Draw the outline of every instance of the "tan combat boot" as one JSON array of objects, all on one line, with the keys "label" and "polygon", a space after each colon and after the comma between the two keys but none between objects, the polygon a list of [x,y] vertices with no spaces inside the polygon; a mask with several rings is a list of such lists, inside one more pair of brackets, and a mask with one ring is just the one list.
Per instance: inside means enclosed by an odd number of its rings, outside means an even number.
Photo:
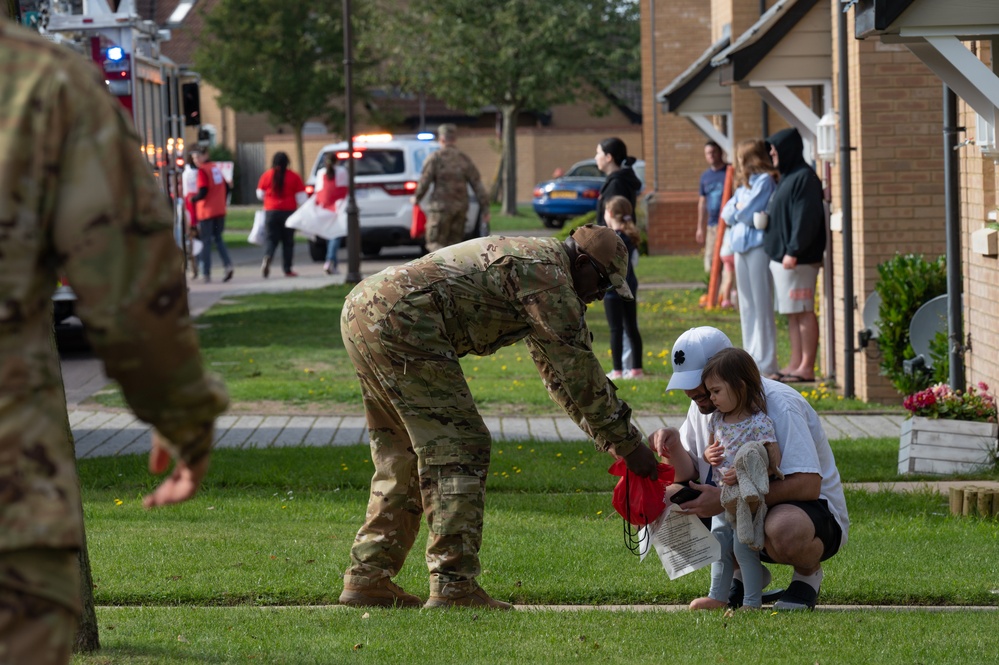
[{"label": "tan combat boot", "polygon": [[452,596],[437,595],[432,592],[424,608],[474,607],[487,609],[510,610],[514,609],[512,604],[496,600],[491,597],[480,587],[476,586],[475,589],[460,595]]},{"label": "tan combat boot", "polygon": [[423,602],[421,598],[407,592],[387,578],[382,578],[378,583],[368,586],[357,586],[346,584],[342,593],[339,598],[340,604],[356,607],[393,607],[412,608],[423,607]]}]

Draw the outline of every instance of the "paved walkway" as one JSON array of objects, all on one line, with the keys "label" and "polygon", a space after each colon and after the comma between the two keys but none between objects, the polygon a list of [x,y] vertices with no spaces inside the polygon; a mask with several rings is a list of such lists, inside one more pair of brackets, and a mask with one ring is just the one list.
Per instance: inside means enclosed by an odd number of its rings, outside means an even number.
[{"label": "paved walkway", "polygon": [[[238,449],[291,447],[296,446],[343,446],[369,442],[363,416],[224,415],[217,420],[216,447]],[[70,411],[70,422],[75,439],[78,458],[136,454],[148,452],[150,439],[149,426],[139,421],[129,412],[77,409]],[[502,417],[484,417],[495,441],[510,441],[530,439],[541,441],[585,441],[585,435],[569,418],[564,416]],[[832,414],[820,416],[829,439],[898,436],[903,417],[899,415],[853,415]],[[646,433],[668,426],[680,426],[683,416],[638,416],[635,423]]]}]

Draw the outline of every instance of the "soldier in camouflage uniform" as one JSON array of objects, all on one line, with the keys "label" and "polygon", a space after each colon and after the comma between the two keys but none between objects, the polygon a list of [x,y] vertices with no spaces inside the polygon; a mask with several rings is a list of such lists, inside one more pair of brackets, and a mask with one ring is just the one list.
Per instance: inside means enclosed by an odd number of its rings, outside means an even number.
[{"label": "soldier in camouflage uniform", "polygon": [[53,319],[51,297],[59,274],[67,275],[78,297],[78,315],[86,323],[93,350],[105,361],[107,374],[118,381],[134,413],[157,428],[149,468],[159,473],[169,467],[169,452],[179,459],[172,474],[144,502],[151,507],[192,497],[207,468],[215,418],[228,404],[223,385],[205,374],[188,312],[181,256],[173,238],[171,213],[147,166],[137,137],[117,103],[106,91],[97,69],[73,53],[0,19],[0,353],[0,659],[0,663],[68,663],[80,604],[78,551],[84,534],[79,492],[58,355],[52,344]]},{"label": "soldier in camouflage uniform", "polygon": [[430,532],[425,556],[430,573],[430,597],[425,607],[472,605],[507,609],[512,606],[490,598],[477,584],[485,492],[491,444],[490,434],[478,413],[458,361],[465,354],[488,355],[523,338],[552,397],[601,449],[623,457],[631,469],[642,476],[655,476],[656,459],[631,421],[631,408],[619,399],[593,352],[584,316],[587,305],[612,288],[625,297],[632,297],[625,280],[628,259],[625,246],[611,229],[587,224],[567,239],[489,237],[467,241],[398,267],[389,268],[363,281],[347,296],[341,320],[342,337],[361,383],[374,467],[366,521],[356,536],[340,602],[356,606],[420,606],[422,601],[390,581],[401,568],[425,516]]},{"label": "soldier in camouflage uniform", "polygon": [[414,204],[420,201],[433,185],[431,198],[426,214],[425,247],[431,252],[461,242],[464,238],[469,202],[466,183],[473,187],[480,207],[482,221],[488,223],[490,218],[488,195],[483,185],[478,171],[470,159],[455,146],[457,129],[454,124],[442,124],[438,130],[438,138],[442,148],[430,155],[423,166],[421,178],[412,200]]}]

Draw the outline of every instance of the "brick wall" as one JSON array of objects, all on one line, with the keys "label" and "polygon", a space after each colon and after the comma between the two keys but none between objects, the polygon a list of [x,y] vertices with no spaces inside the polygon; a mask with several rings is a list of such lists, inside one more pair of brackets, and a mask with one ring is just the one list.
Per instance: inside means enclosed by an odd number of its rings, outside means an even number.
[{"label": "brick wall", "polygon": [[[877,266],[897,253],[917,253],[933,259],[945,252],[942,126],[942,86],[940,80],[903,46],[883,44],[877,39],[853,40],[853,13],[848,17],[850,102],[852,158],[853,276],[856,307],[852,312],[854,332],[864,328],[861,313],[866,299],[873,291],[878,278]],[[901,398],[880,372],[881,355],[874,344],[853,354],[856,396],[869,402],[900,403]],[[833,277],[836,307],[833,313],[836,343],[835,360],[840,385],[848,347],[856,348],[856,339],[844,340],[843,248],[841,232],[832,233]],[[832,169],[833,212],[841,209],[838,162]],[[834,57],[834,98],[838,100],[838,63]],[[840,8],[833,3],[833,21]]]}]

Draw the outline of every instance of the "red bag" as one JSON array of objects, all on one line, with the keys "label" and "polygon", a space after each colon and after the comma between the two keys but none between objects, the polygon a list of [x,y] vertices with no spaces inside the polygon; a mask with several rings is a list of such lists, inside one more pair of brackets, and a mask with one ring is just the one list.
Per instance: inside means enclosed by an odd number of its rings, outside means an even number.
[{"label": "red bag", "polygon": [[418,204],[413,204],[413,215],[411,229],[411,238],[416,239],[424,236],[426,224],[426,216],[425,214]]},{"label": "red bag", "polygon": [[657,479],[643,478],[630,471],[623,459],[617,459],[608,470],[610,474],[621,477],[614,489],[612,503],[617,512],[629,523],[636,526],[644,526],[656,520],[665,511],[665,490],[673,482],[675,473],[671,464],[659,463],[657,467]]}]

